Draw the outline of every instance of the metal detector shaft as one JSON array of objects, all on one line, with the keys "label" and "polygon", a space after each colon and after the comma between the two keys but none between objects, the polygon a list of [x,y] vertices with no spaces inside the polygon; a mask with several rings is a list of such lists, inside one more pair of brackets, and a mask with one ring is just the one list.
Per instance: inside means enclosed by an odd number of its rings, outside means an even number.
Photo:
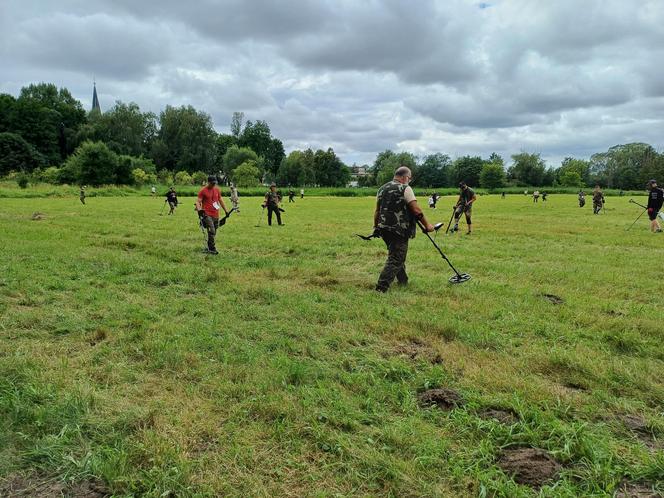
[{"label": "metal detector shaft", "polygon": [[625,230],[628,231],[629,231],[638,221],[641,217],[647,210],[647,208],[644,208],[644,209],[641,213],[631,225]]},{"label": "metal detector shaft", "polygon": [[451,226],[452,219],[453,219],[456,212],[456,205],[453,209],[452,214],[448,223],[445,234],[447,235]]},{"label": "metal detector shaft", "polygon": [[633,203],[643,208],[643,209],[647,209],[647,207],[637,202],[632,199],[630,199],[629,202],[632,203]]},{"label": "metal detector shaft", "polygon": [[458,277],[461,277],[461,275],[452,264],[439,247],[430,235],[429,233],[419,220],[418,223],[419,226],[437,250],[443,259],[447,262],[451,269],[455,272]]}]

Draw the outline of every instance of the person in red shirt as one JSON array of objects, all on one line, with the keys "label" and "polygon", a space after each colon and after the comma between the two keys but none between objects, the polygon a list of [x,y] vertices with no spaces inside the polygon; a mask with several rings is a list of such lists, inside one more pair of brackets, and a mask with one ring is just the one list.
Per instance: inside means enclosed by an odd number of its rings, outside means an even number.
[{"label": "person in red shirt", "polygon": [[208,247],[206,251],[210,254],[217,255],[218,251],[216,250],[215,241],[216,232],[219,226],[219,212],[221,208],[228,215],[228,211],[221,196],[221,191],[216,187],[217,181],[215,175],[210,175],[206,186],[199,191],[196,206],[199,215],[207,231],[208,236],[207,243]]}]

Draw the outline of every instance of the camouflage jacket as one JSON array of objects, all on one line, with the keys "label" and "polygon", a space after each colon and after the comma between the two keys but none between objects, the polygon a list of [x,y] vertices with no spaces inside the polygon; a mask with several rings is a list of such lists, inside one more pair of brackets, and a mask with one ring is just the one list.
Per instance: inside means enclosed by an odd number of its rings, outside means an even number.
[{"label": "camouflage jacket", "polygon": [[382,231],[387,231],[402,237],[411,238],[415,238],[416,228],[416,222],[414,217],[409,210],[404,197],[404,191],[409,186],[395,181],[390,181],[381,187],[378,192],[377,197],[379,216],[378,228]]}]

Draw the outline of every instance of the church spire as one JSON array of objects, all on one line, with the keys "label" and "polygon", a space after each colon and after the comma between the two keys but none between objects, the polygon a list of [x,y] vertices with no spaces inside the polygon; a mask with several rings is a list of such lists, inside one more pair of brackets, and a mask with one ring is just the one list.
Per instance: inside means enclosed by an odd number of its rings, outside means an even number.
[{"label": "church spire", "polygon": [[101,110],[97,94],[96,87],[96,83],[93,79],[93,93],[92,108],[91,112],[97,112],[101,113]]}]

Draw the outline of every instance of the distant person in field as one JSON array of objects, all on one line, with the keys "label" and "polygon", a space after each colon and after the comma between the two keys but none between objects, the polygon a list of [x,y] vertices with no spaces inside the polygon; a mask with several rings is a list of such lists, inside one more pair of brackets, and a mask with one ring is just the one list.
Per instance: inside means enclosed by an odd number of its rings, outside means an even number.
[{"label": "distant person in field", "polygon": [[647,186],[649,193],[647,208],[648,215],[651,222],[651,231],[654,232],[661,233],[662,229],[657,219],[658,214],[664,203],[664,190],[658,186],[656,180],[654,178],[648,182]]},{"label": "distant person in field", "polygon": [[527,196],[528,194],[528,190],[524,190],[524,196]]},{"label": "distant person in field", "polygon": [[234,183],[232,183],[230,189],[230,197],[233,209],[235,209],[235,211],[239,213],[239,196],[238,191]]},{"label": "distant person in field", "polygon": [[151,195],[153,198],[156,194],[156,188],[157,187],[153,186],[151,188]]},{"label": "distant person in field", "polygon": [[533,192],[533,202],[537,204],[540,194],[538,190],[537,190]]},{"label": "distant person in field", "polygon": [[578,194],[578,199],[579,207],[582,208],[585,206],[585,192],[582,190],[580,190]]},{"label": "distant person in field", "polygon": [[433,209],[436,209],[437,203],[440,198],[440,196],[436,193],[438,192],[434,192],[432,196],[433,198]]},{"label": "distant person in field", "polygon": [[206,186],[199,191],[196,204],[196,208],[206,230],[208,235],[207,244],[207,252],[214,255],[218,254],[215,242],[216,233],[219,226],[219,213],[222,208],[226,215],[229,212],[225,205],[220,191],[217,187],[217,179],[215,175],[210,175]]},{"label": "distant person in field", "polygon": [[409,239],[415,237],[418,220],[428,232],[434,231],[434,227],[428,222],[418,204],[413,191],[409,184],[412,177],[411,169],[402,165],[395,172],[393,180],[380,187],[377,195],[374,216],[374,230],[379,232],[388,249],[388,257],[375,288],[379,292],[387,292],[395,278],[400,285],[405,285],[409,282],[405,264],[408,250]]},{"label": "distant person in field", "polygon": [[600,186],[596,185],[593,191],[593,211],[595,215],[599,214],[603,207],[605,203],[604,196]]},{"label": "distant person in field", "polygon": [[304,190],[303,187],[300,191],[300,196],[302,200],[304,197]]},{"label": "distant person in field", "polygon": [[476,199],[477,198],[475,192],[464,182],[459,183],[460,193],[458,200],[454,207],[454,217],[455,223],[452,229],[452,233],[458,231],[458,226],[459,220],[462,214],[465,214],[465,217],[467,225],[467,235],[471,234],[472,230],[472,222],[471,218],[472,212],[472,206]]},{"label": "distant person in field", "polygon": [[501,194],[501,198],[504,199],[506,198],[506,193],[503,191]]},{"label": "distant person in field", "polygon": [[79,196],[80,201],[84,206],[85,204],[86,193],[85,190],[86,186],[81,186]]},{"label": "distant person in field", "polygon": [[165,194],[166,200],[169,206],[169,211],[168,215],[170,215],[174,214],[175,209],[178,205],[178,201],[176,192],[173,186],[171,186],[168,192]]},{"label": "distant person in field", "polygon": [[289,203],[294,203],[295,201],[294,199],[295,195],[295,191],[291,188],[290,188],[288,193]]},{"label": "distant person in field", "polygon": [[272,224],[272,216],[274,212],[279,226],[283,226],[281,218],[281,211],[280,204],[282,200],[282,196],[277,191],[275,182],[270,185],[270,189],[265,195],[264,202],[262,206],[263,208],[267,207],[268,211],[268,225],[271,226]]},{"label": "distant person in field", "polygon": [[433,194],[428,197],[428,204],[429,208],[434,209],[435,209],[435,203],[434,199]]},{"label": "distant person in field", "polygon": [[548,196],[547,192],[543,191],[545,192],[542,192],[541,197],[542,195],[542,201],[545,202],[547,201],[547,194]]}]

